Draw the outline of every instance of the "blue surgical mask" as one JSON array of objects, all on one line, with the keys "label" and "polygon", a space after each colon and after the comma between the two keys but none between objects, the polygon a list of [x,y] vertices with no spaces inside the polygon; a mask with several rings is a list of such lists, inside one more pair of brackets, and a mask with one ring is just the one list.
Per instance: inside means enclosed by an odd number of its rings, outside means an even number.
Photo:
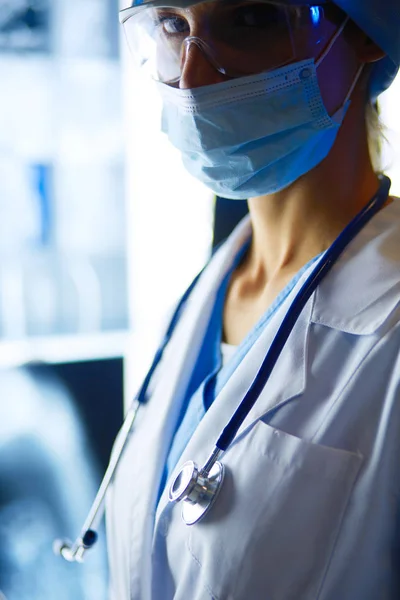
[{"label": "blue surgical mask", "polygon": [[317,68],[324,58],[343,29],[344,23],[316,64],[313,59],[294,63],[272,71],[197,88],[180,90],[158,82],[163,101],[162,129],[168,136],[173,145],[180,150],[187,170],[219,196],[234,199],[244,199],[275,193],[287,187],[319,164],[330,152],[349,105],[349,99],[361,72],[361,68],[342,106],[333,116],[329,115],[323,103],[317,77]]}]

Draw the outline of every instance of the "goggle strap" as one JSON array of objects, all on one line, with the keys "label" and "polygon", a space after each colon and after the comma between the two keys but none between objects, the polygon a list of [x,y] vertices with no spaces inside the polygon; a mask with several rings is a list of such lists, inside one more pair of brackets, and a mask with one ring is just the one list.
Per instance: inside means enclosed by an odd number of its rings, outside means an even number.
[{"label": "goggle strap", "polygon": [[[326,57],[340,36],[343,32],[346,26],[350,19],[348,15],[346,18],[338,29],[325,49],[319,58],[316,62],[316,67],[317,69]],[[353,81],[342,105],[345,106],[351,97],[356,86],[359,80],[364,68],[364,64],[362,64],[357,71]]]},{"label": "goggle strap", "polygon": [[329,43],[320,56],[316,62],[317,69],[329,53],[332,48],[344,30],[349,20],[350,20],[348,16],[346,18],[336,32],[331,39]]}]

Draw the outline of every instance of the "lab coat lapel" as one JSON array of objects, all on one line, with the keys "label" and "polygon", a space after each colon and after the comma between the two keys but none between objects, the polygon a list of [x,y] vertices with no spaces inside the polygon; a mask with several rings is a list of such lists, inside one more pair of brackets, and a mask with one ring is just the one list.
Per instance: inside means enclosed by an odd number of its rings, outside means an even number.
[{"label": "lab coat lapel", "polygon": [[129,476],[132,480],[141,482],[139,490],[133,485],[130,492],[131,502],[132,528],[130,542],[130,571],[132,575],[130,583],[130,597],[139,600],[150,597],[150,579],[144,575],[150,573],[149,557],[158,492],[169,447],[180,411],[186,386],[197,356],[207,320],[208,307],[212,304],[212,293],[210,297],[204,296],[204,301],[191,308],[191,312],[195,317],[190,321],[184,317],[180,320],[172,338],[167,347],[161,364],[154,377],[155,383],[150,391],[151,399],[144,412],[143,420],[136,429],[131,451]]},{"label": "lab coat lapel", "polygon": [[[291,296],[282,306],[232,375],[211,406],[192,437],[170,479],[169,485],[173,480],[182,464],[187,460],[193,460],[201,467],[213,449],[220,434],[230,419],[251,385],[262,362],[268,351],[290,302]],[[312,298],[306,305],[291,334],[291,345],[284,349],[271,375],[260,396],[241,426],[233,444],[238,444],[242,438],[260,418],[267,418],[268,414],[278,407],[300,396],[306,385],[306,361],[307,343],[313,302]],[[164,527],[163,521],[169,505],[167,485],[160,500],[156,518],[156,526]],[[301,281],[295,286],[294,295],[298,291]]]},{"label": "lab coat lapel", "polygon": [[173,337],[167,347],[158,373],[155,374],[155,384],[150,391],[151,399],[144,412],[142,421],[135,430],[129,460],[129,478],[133,481],[140,481],[140,490],[132,485],[130,493],[131,503],[132,529],[130,539],[130,571],[131,575],[130,588],[130,597],[139,600],[150,597],[150,579],[144,575],[151,573],[149,561],[157,497],[168,450],[181,407],[188,378],[192,370],[203,334],[209,305],[213,300],[205,297],[205,302],[193,309],[196,318],[189,322],[184,317],[179,323]]},{"label": "lab coat lapel", "polygon": [[[175,431],[185,393],[206,329],[220,283],[232,262],[232,255],[235,255],[249,235],[249,228],[247,224],[239,230],[239,235],[215,257],[198,282],[189,298],[171,339],[167,346],[160,366],[154,377],[155,381],[150,391],[151,399],[145,411],[142,422],[135,433],[136,438],[131,450],[129,458],[130,467],[129,476],[132,480],[141,482],[140,490],[131,485],[131,510],[133,527],[130,544],[130,570],[133,578],[130,582],[131,598],[146,598],[150,596],[149,580],[144,582],[143,574],[151,572],[150,565],[144,563],[150,555],[149,547],[151,543],[158,492],[170,444]],[[136,459],[138,450],[143,460]],[[140,579],[136,574],[141,573]]]},{"label": "lab coat lapel", "polygon": [[[308,336],[314,299],[312,297],[304,308],[290,335],[290,342],[284,348],[259,398],[245,419],[237,434],[235,443],[239,443],[241,438],[259,418],[267,419],[276,409],[293,400],[300,397],[306,386],[306,378],[307,374],[306,361]],[[281,323],[283,314],[277,315],[274,322],[266,333],[265,338],[261,338],[256,346],[252,357],[246,356],[243,362],[243,373],[250,370],[251,365],[257,365],[256,372],[262,363],[272,343]],[[282,312],[286,313],[288,306]]]}]

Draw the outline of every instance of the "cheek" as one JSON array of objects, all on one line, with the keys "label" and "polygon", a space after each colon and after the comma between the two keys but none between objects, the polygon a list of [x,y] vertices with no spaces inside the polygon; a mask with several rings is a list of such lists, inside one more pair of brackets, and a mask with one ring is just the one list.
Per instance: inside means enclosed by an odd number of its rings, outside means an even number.
[{"label": "cheek", "polygon": [[306,25],[297,28],[292,26],[293,39],[296,55],[298,59],[314,58],[317,60],[322,54],[327,47],[337,31],[340,24],[336,25],[327,20],[323,19],[318,24],[312,25],[311,21]]},{"label": "cheek", "polygon": [[356,58],[355,54],[349,46],[340,37],[317,69],[318,79],[323,99],[328,112],[332,116],[342,105],[352,85],[357,73],[359,67],[359,63]]}]

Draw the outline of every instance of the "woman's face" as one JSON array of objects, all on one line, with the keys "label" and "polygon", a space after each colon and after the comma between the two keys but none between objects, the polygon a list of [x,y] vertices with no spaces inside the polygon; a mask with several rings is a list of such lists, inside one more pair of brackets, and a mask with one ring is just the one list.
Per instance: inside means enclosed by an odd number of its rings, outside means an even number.
[{"label": "woman's face", "polygon": [[[278,10],[274,4],[248,1],[217,0],[213,2],[204,2],[185,9],[157,9],[157,15],[166,41],[169,45],[175,43],[180,49],[180,79],[176,86],[185,89],[213,84],[231,79],[231,71],[235,70],[237,76],[268,71],[293,62],[311,58],[318,59],[346,19],[346,15],[332,3],[322,7],[293,7],[285,13],[285,8]],[[353,24],[349,22],[330,50],[318,70],[318,77],[322,93],[328,112],[332,113],[341,106],[360,64],[353,47],[352,38]],[[182,40],[189,36],[199,37],[215,52],[216,65],[199,44],[193,43],[182,45]],[[228,69],[226,75],[215,67],[220,63]]]},{"label": "woman's face", "polygon": [[140,4],[133,9],[132,15],[123,20],[128,42],[139,63],[146,66],[150,75],[166,84],[184,89],[201,87],[248,75],[272,71],[280,67],[306,59],[315,59],[318,66],[318,77],[323,98],[329,113],[333,114],[342,104],[355,79],[360,66],[365,62],[372,62],[382,57],[382,53],[371,42],[367,51],[366,35],[332,2],[317,6],[287,4],[283,1],[253,0],[208,0],[183,8],[169,6],[166,0],[166,6],[155,6],[153,2]]}]

